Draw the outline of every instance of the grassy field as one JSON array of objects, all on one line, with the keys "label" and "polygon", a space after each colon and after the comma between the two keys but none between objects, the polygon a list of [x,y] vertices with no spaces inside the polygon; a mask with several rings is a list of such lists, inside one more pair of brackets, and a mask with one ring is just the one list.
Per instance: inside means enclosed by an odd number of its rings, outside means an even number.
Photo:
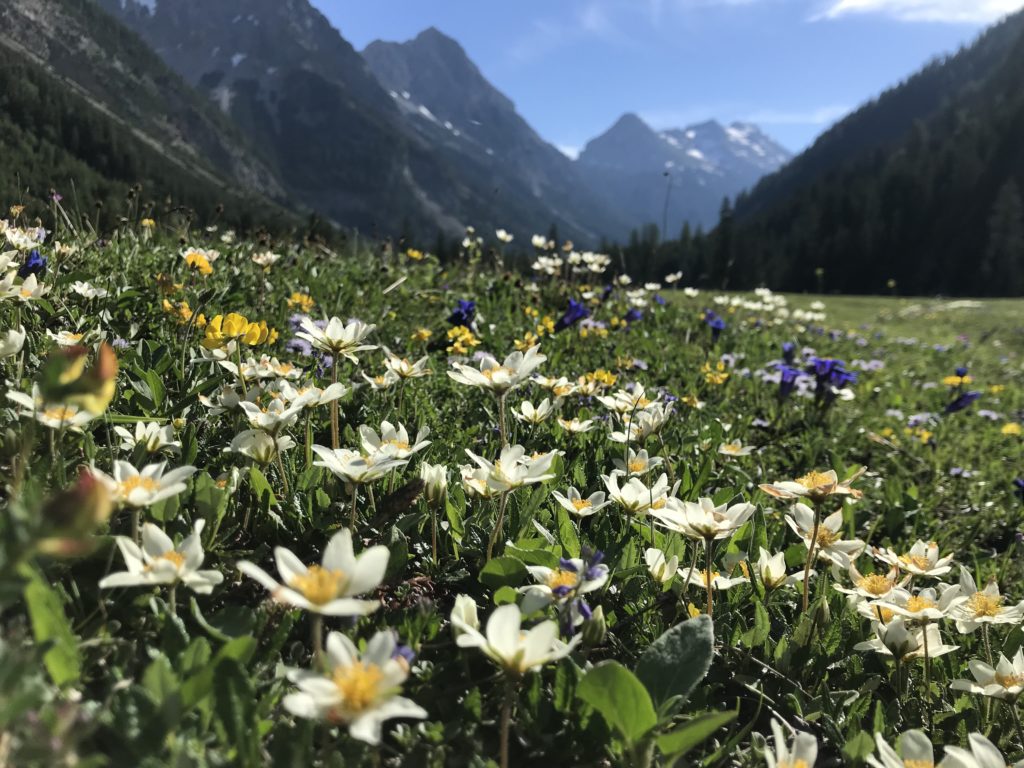
[{"label": "grassy field", "polygon": [[0,763],[21,766],[280,766],[736,765],[939,764],[945,749],[999,750],[1006,763],[1024,756],[1016,702],[1024,680],[1021,538],[1024,308],[1020,303],[670,291],[632,285],[600,259],[538,253],[537,269],[525,275],[496,269],[473,236],[453,264],[415,250],[368,249],[343,259],[308,241],[250,241],[213,227],[187,231],[178,220],[129,222],[101,241],[65,224],[45,233],[16,218],[8,228],[0,306],[3,386],[0,523]]}]

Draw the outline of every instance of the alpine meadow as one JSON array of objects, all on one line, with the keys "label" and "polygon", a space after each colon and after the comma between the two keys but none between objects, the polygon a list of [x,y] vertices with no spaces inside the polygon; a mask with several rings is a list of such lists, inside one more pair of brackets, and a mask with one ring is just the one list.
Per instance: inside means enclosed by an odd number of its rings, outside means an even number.
[{"label": "alpine meadow", "polygon": [[[523,766],[769,768],[991,768],[1024,765],[1024,99],[1024,11],[1002,17],[956,0],[702,3],[524,2],[517,21],[499,4],[382,2],[378,8],[284,0],[0,0],[0,768],[415,768]],[[547,85],[529,77],[513,105],[454,39],[432,26],[404,44],[371,39],[364,27],[392,22],[383,7],[444,25],[506,24],[485,67],[515,91],[518,71],[545,65],[560,88],[559,48],[601,47],[625,75],[676,53],[655,28],[714,19],[741,36],[752,13],[768,37],[850,30],[977,25],[974,39],[872,99],[790,152],[774,133],[800,123],[795,114],[723,106],[723,121],[636,107],[576,151],[549,144],[520,113]],[[643,54],[625,37],[645,28]],[[531,45],[512,45],[520,25]]]}]

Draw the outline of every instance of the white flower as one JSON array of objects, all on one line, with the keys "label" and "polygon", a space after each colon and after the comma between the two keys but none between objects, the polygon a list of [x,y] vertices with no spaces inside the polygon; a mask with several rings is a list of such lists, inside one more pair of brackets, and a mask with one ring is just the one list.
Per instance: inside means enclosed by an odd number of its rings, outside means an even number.
[{"label": "white flower", "polygon": [[134,432],[129,431],[125,426],[115,426],[114,431],[121,439],[120,448],[129,453],[141,446],[146,453],[153,454],[165,449],[172,453],[180,453],[181,443],[174,438],[173,426],[169,424],[162,426],[157,422],[140,422],[135,423]]},{"label": "white flower", "polygon": [[283,453],[295,446],[294,440],[286,435],[273,436],[262,430],[249,429],[237,434],[225,452],[241,454],[262,465],[267,465],[275,459],[279,453]]},{"label": "white flower", "polygon": [[752,504],[742,503],[729,506],[725,504],[716,506],[711,498],[701,498],[696,502],[676,502],[663,508],[651,511],[657,523],[670,530],[681,533],[687,537],[707,540],[728,538],[750,518],[756,509]]},{"label": "white flower", "polygon": [[119,587],[148,586],[181,582],[195,592],[201,594],[210,594],[214,586],[223,582],[223,574],[215,570],[199,570],[204,559],[200,536],[206,521],[196,520],[192,533],[176,548],[167,534],[153,524],[147,523],[142,527],[142,545],[141,549],[131,538],[119,536],[116,540],[128,570],[108,575],[100,581],[98,586],[102,589]]},{"label": "white flower", "polygon": [[718,448],[718,453],[725,456],[732,457],[743,457],[752,454],[756,449],[750,446],[743,446],[740,440],[720,444]]},{"label": "white flower", "polygon": [[547,473],[556,454],[552,452],[535,456],[526,456],[524,447],[518,445],[503,447],[498,460],[491,462],[466,449],[466,453],[479,468],[485,471],[487,484],[491,489],[501,492],[505,492],[527,485],[544,482],[556,476]]},{"label": "white flower", "polygon": [[3,227],[5,237],[12,246],[17,249],[23,251],[27,251],[37,247],[42,244],[45,239],[47,233],[45,229],[41,228],[24,228],[12,226],[10,227]]},{"label": "white flower", "polygon": [[[802,570],[791,575],[787,573],[784,553],[780,552],[773,555],[760,546],[758,560],[752,565],[767,590],[788,586],[794,586],[803,582],[804,574]],[[811,574],[815,574],[812,569]]]},{"label": "white flower", "polygon": [[619,414],[628,414],[648,408],[656,402],[657,398],[652,399],[647,397],[643,386],[637,382],[631,390],[621,389],[610,396],[598,396],[597,400],[610,411]]},{"label": "white flower", "polygon": [[686,287],[683,289],[684,295],[690,298],[696,298],[700,293],[698,289],[691,287]]},{"label": "white flower", "polygon": [[850,587],[841,586],[837,583],[833,586],[837,591],[849,595],[854,604],[862,599],[871,600],[880,600],[887,597],[897,588],[905,586],[909,582],[910,576],[898,582],[899,572],[895,569],[890,570],[887,574],[878,573],[862,574],[852,562],[848,565],[848,573],[851,583]]},{"label": "white flower", "polygon": [[337,317],[331,317],[322,331],[311,318],[307,317],[301,321],[301,329],[295,335],[304,339],[320,350],[345,357],[353,362],[358,363],[356,352],[374,350],[376,346],[361,343],[377,326],[354,320],[346,325]]},{"label": "white flower", "polygon": [[50,429],[81,432],[83,426],[93,420],[96,416],[72,404],[64,404],[46,403],[42,397],[37,385],[33,385],[33,391],[31,395],[20,392],[7,392],[7,398],[19,406],[19,416],[32,418]]},{"label": "white flower", "polygon": [[546,356],[539,352],[540,346],[536,345],[524,352],[516,351],[507,356],[501,364],[493,357],[484,355],[478,370],[461,363],[453,363],[454,370],[448,372],[449,377],[461,384],[492,390],[497,393],[504,393],[519,386],[529,378],[530,374],[546,360]]},{"label": "white flower", "polygon": [[553,404],[549,398],[545,398],[536,407],[529,401],[525,401],[520,404],[519,410],[513,410],[513,415],[519,422],[537,425],[548,419],[557,409],[558,400]]},{"label": "white flower", "polygon": [[430,431],[427,427],[420,428],[417,433],[414,441],[410,441],[406,428],[401,424],[394,425],[385,420],[381,425],[381,432],[379,436],[370,426],[364,425],[359,427],[362,448],[368,458],[372,460],[383,459],[407,459],[430,445],[431,441],[426,439]]},{"label": "white flower", "polygon": [[[716,590],[723,591],[738,585],[748,583],[750,579],[743,575],[733,577],[723,576],[719,571],[711,571],[711,587]],[[708,572],[703,569],[679,569],[679,573],[684,576],[687,586],[696,586],[705,591],[708,586]]]},{"label": "white flower", "polygon": [[165,472],[167,464],[163,462],[148,465],[139,470],[127,461],[115,460],[113,467],[113,475],[109,476],[95,468],[91,470],[95,477],[106,486],[115,504],[119,506],[138,509],[147,507],[183,492],[187,487],[186,481],[197,471],[196,467],[187,465]]},{"label": "white flower", "polygon": [[40,298],[50,291],[50,287],[39,283],[35,274],[30,274],[20,285],[16,284],[17,272],[12,270],[0,283],[0,298],[12,298],[26,303]]},{"label": "white flower", "polygon": [[954,609],[951,615],[956,621],[956,627],[959,632],[966,634],[972,633],[983,624],[1020,624],[1024,619],[1024,602],[1008,606],[1003,605],[1004,600],[995,581],[988,582],[984,590],[979,590],[971,573],[961,566],[960,584],[962,593],[967,599]]},{"label": "white flower", "polygon": [[615,473],[631,476],[639,476],[645,474],[661,465],[665,459],[658,457],[650,457],[646,449],[635,451],[630,446],[627,450],[627,459],[614,458],[613,462],[616,468]]},{"label": "white flower", "polygon": [[448,485],[448,469],[443,465],[423,462],[420,467],[420,478],[424,484],[424,492],[429,503],[436,503],[443,501],[446,497]]},{"label": "white flower", "polygon": [[462,631],[456,626],[455,619],[458,619],[458,625],[469,627],[477,631],[480,627],[476,603],[472,597],[466,594],[460,594],[456,596],[454,605],[451,613],[453,637],[457,638]]},{"label": "white flower", "polygon": [[391,631],[382,631],[373,635],[361,657],[353,642],[339,632],[329,632],[326,641],[326,674],[302,670],[290,670],[287,677],[300,689],[285,696],[282,703],[289,712],[298,717],[347,724],[350,736],[376,746],[380,741],[383,721],[395,718],[425,719],[427,711],[408,699],[398,695],[408,675],[408,665],[403,658],[396,655],[396,641]]},{"label": "white flower", "polygon": [[56,333],[46,329],[46,335],[60,347],[69,347],[81,345],[85,334],[72,332],[67,330],[62,330]]},{"label": "white flower", "polygon": [[297,420],[302,410],[302,405],[295,404],[287,405],[280,399],[272,399],[264,409],[257,404],[247,401],[240,402],[239,406],[246,416],[252,428],[261,430],[271,435],[277,435],[284,429],[293,425]]},{"label": "white flower", "polygon": [[384,374],[373,377],[371,377],[364,373],[360,373],[374,391],[380,391],[390,388],[399,382],[401,378],[391,370],[387,370]]},{"label": "white flower", "polygon": [[281,397],[287,402],[305,408],[313,408],[328,404],[343,397],[349,393],[350,389],[343,383],[334,383],[323,389],[311,384],[297,387],[285,380],[281,380],[278,384]]},{"label": "white flower", "polygon": [[88,282],[76,281],[70,285],[71,290],[77,294],[87,299],[104,298],[108,295],[108,290],[94,286]]},{"label": "white flower", "polygon": [[519,607],[513,604],[497,607],[489,617],[484,635],[453,613],[451,619],[453,627],[461,632],[456,641],[460,647],[477,647],[502,668],[510,676],[519,677],[544,665],[568,656],[581,640],[581,635],[576,634],[567,645],[558,639],[559,630],[556,621],[543,621],[525,632],[521,627],[522,616]]},{"label": "white flower", "polygon": [[671,285],[677,282],[681,279],[683,275],[682,271],[676,271],[678,272],[671,273],[665,276],[664,282]]},{"label": "white flower", "polygon": [[813,768],[816,761],[818,750],[817,740],[812,734],[804,732],[796,732],[792,744],[788,744],[779,721],[773,718],[771,725],[774,739],[774,750],[765,750],[765,758],[768,768]]},{"label": "white flower", "polygon": [[585,499],[575,487],[569,486],[566,496],[557,491],[552,492],[553,498],[568,512],[579,517],[588,517],[612,503],[606,500],[605,492],[595,492]]},{"label": "white flower", "polygon": [[850,496],[855,499],[860,498],[862,494],[859,490],[851,488],[851,484],[861,476],[865,471],[863,467],[846,480],[840,482],[834,469],[825,472],[813,471],[792,481],[782,481],[770,484],[764,484],[760,485],[761,490],[776,498],[791,499],[808,498],[815,502],[822,502],[831,495]]},{"label": "white flower", "polygon": [[655,548],[648,548],[645,552],[645,560],[649,573],[655,580],[662,584],[667,583],[673,579],[679,569],[679,558],[675,555],[668,559],[662,550]]},{"label": "white flower", "polygon": [[472,465],[460,465],[460,477],[462,485],[468,495],[483,498],[489,498],[499,495],[501,491],[489,485],[490,472],[483,468]]},{"label": "white flower", "polygon": [[910,630],[902,617],[897,616],[886,624],[878,623],[875,626],[876,637],[854,645],[854,651],[873,651],[883,655],[899,657],[903,662],[924,657],[925,641],[925,633],[927,633],[927,648],[929,658],[935,658],[956,651],[960,646],[945,645],[942,641],[937,624],[929,623],[924,628],[914,631]]},{"label": "white flower", "polygon": [[970,660],[968,666],[975,681],[960,679],[954,680],[951,685],[952,689],[1014,702],[1024,691],[1024,649],[1019,648],[1011,661],[1000,652],[998,664],[995,668],[980,660]]},{"label": "white flower", "polygon": [[995,745],[980,733],[972,733],[968,735],[969,750],[955,746],[945,746],[945,756],[938,768],[1021,768],[1024,764],[1024,760],[1008,764],[1003,756]]},{"label": "white flower", "polygon": [[513,241],[514,237],[511,233],[508,232],[504,229],[497,229],[495,233],[496,238],[501,242],[505,243],[509,243]]},{"label": "white flower", "polygon": [[275,563],[283,583],[279,583],[262,569],[248,561],[238,561],[237,568],[269,590],[273,599],[315,613],[336,616],[353,616],[370,614],[381,606],[378,600],[361,600],[354,597],[375,590],[384,579],[389,556],[388,547],[381,545],[370,547],[357,557],[354,553],[351,530],[345,528],[334,534],[325,548],[320,565],[305,566],[290,550],[280,546],[274,548]]},{"label": "white flower", "polygon": [[652,435],[657,434],[667,423],[673,411],[672,406],[659,403],[653,403],[645,409],[629,413],[619,414],[619,420],[624,429],[611,431],[608,436],[611,441],[618,443],[642,442]]},{"label": "white flower", "polygon": [[429,361],[429,356],[424,356],[414,362],[406,358],[395,356],[387,347],[383,347],[386,356],[384,362],[386,370],[395,374],[401,379],[405,379],[425,377],[430,375],[431,371],[428,367]]},{"label": "white flower", "polygon": [[[840,537],[843,523],[843,516],[840,510],[820,520],[815,551],[816,556],[820,559],[825,559],[842,568],[847,568],[865,549],[867,543],[858,539],[845,540]],[[797,503],[792,505],[785,518],[791,528],[803,541],[806,547],[810,549],[814,526],[814,511],[805,504]]]},{"label": "white flower", "polygon": [[879,560],[916,576],[939,577],[948,573],[953,568],[950,564],[954,558],[952,554],[940,558],[939,546],[934,542],[925,542],[921,540],[917,540],[908,553],[900,555],[890,548],[884,549],[877,548],[872,551],[873,556]]},{"label": "white flower", "polygon": [[878,751],[878,758],[869,755],[865,760],[874,768],[930,768],[935,765],[934,760],[934,748],[931,742],[923,732],[918,730],[910,730],[903,733],[898,740],[898,751],[893,749],[884,739],[881,733],[875,733],[875,739]]},{"label": "white flower", "polygon": [[952,610],[967,599],[962,593],[959,585],[940,585],[941,595],[933,588],[921,589],[916,595],[902,588],[896,588],[885,597],[872,603],[874,607],[882,609],[883,613],[890,611],[894,614],[916,622],[936,621],[947,618]]},{"label": "white flower", "polygon": [[618,504],[630,515],[643,515],[652,510],[662,509],[667,506],[669,497],[669,490],[667,475],[663,473],[653,485],[649,487],[637,477],[631,477],[620,488],[619,481],[619,475],[614,474],[601,477],[608,491],[609,498]]},{"label": "white flower", "polygon": [[[602,563],[591,565],[579,558],[561,560],[559,568],[551,568],[543,566],[526,566],[529,573],[538,583],[521,587],[520,592],[524,593],[521,609],[524,614],[529,615],[553,603],[565,601],[600,589],[608,581],[609,567]],[[574,625],[581,624],[585,619],[579,611],[573,610]]]},{"label": "white flower", "polygon": [[0,358],[12,356],[17,354],[22,350],[27,334],[24,327],[20,326],[16,329],[13,328],[0,333]]},{"label": "white flower", "polygon": [[577,417],[570,420],[560,418],[556,421],[563,429],[572,434],[582,434],[591,431],[594,425],[594,421],[590,419],[580,421]]},{"label": "white flower", "polygon": [[385,476],[393,469],[403,467],[408,463],[408,459],[398,459],[381,454],[371,457],[364,456],[358,452],[347,449],[330,449],[324,446],[314,445],[312,449],[322,460],[314,462],[315,466],[324,467],[347,483],[363,484],[371,482]]},{"label": "white flower", "polygon": [[251,259],[254,263],[266,269],[268,269],[280,259],[282,255],[268,250],[251,254]]}]

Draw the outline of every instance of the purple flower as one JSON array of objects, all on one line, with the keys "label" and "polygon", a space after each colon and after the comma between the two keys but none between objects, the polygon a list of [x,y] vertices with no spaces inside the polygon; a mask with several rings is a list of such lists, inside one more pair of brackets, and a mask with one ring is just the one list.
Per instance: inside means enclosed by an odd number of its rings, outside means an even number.
[{"label": "purple flower", "polygon": [[557,332],[565,329],[590,316],[590,311],[584,304],[573,299],[570,299],[569,306],[555,324],[555,331]]},{"label": "purple flower", "polygon": [[962,378],[968,374],[968,368],[963,366],[955,368],[955,376]]},{"label": "purple flower", "polygon": [[31,275],[36,275],[41,277],[45,274],[47,266],[47,259],[36,249],[32,249],[23,265],[22,264],[17,273],[18,277],[24,280]]},{"label": "purple flower", "polygon": [[992,421],[996,421],[1002,418],[1000,414],[996,412],[989,409],[980,409],[976,412],[978,416],[988,419]]},{"label": "purple flower", "polygon": [[959,467],[951,467],[948,472],[949,476],[954,477],[967,479],[974,476],[974,472],[970,470]]},{"label": "purple flower", "polygon": [[113,340],[112,344],[113,348],[120,350],[128,349],[131,346],[129,341],[121,337],[118,337]]},{"label": "purple flower", "polygon": [[712,341],[716,342],[720,336],[722,331],[726,328],[726,323],[719,315],[710,309],[706,309],[705,314],[703,319],[706,325],[711,329],[712,337]]},{"label": "purple flower", "polygon": [[779,385],[778,396],[780,400],[784,400],[788,398],[792,392],[801,373],[799,369],[793,367],[785,364],[778,364],[779,377]]},{"label": "purple flower", "polygon": [[791,342],[784,342],[782,345],[782,354],[784,362],[788,365],[793,365],[795,359],[796,347],[795,343]]},{"label": "purple flower", "polygon": [[629,310],[623,318],[624,321],[629,324],[642,320],[643,316],[642,310],[635,308]]},{"label": "purple flower", "polygon": [[961,394],[948,404],[944,409],[946,414],[950,414],[964,410],[981,397],[981,391],[969,391]]},{"label": "purple flower", "polygon": [[1024,503],[1024,478],[1018,477],[1013,480],[1012,483],[1015,489],[1014,494]]},{"label": "purple flower", "polygon": [[658,306],[663,306],[667,304],[667,301],[659,294],[655,294],[653,299]]},{"label": "purple flower", "polygon": [[297,337],[290,340],[286,343],[286,350],[294,354],[302,356],[312,356],[312,346],[307,340]]},{"label": "purple flower", "polygon": [[461,326],[470,327],[474,320],[476,315],[476,303],[472,300],[463,300],[459,299],[456,307],[447,319],[448,323],[454,326]]}]

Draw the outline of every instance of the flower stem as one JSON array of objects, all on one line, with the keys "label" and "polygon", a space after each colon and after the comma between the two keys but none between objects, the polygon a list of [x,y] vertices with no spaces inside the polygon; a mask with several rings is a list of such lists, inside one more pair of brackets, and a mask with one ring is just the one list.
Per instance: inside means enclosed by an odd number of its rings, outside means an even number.
[{"label": "flower stem", "polygon": [[177,582],[173,582],[170,587],[168,599],[168,606],[171,614],[176,616],[176,596]]},{"label": "flower stem", "polygon": [[[332,442],[332,448],[337,451],[340,447],[339,418],[338,398],[331,400],[330,407],[331,430]],[[332,385],[338,383],[338,369],[339,363],[338,356],[336,353],[332,362]]]},{"label": "flower stem", "polygon": [[712,573],[712,565],[714,542],[712,538],[705,539],[706,557],[706,566],[705,579],[707,595],[706,606],[706,612],[709,618],[713,617],[713,596]]},{"label": "flower stem", "polygon": [[437,551],[437,504],[430,504],[431,516],[431,529],[432,551],[432,557],[434,565],[436,566],[438,562]]},{"label": "flower stem", "polygon": [[283,462],[281,451],[275,448],[275,454],[276,464],[282,480],[284,493],[285,497],[290,496],[290,488],[289,483]]},{"label": "flower stem", "polygon": [[350,528],[354,531],[356,524],[356,515],[357,493],[358,485],[352,482],[352,486],[350,502]]},{"label": "flower stem", "polygon": [[814,520],[807,558],[804,571],[802,599],[802,608],[804,613],[808,612],[809,602],[809,580],[811,567],[814,561],[815,551],[817,543],[821,516],[821,503],[815,503],[814,508]]},{"label": "flower stem", "polygon": [[501,442],[500,449],[504,449],[507,444],[506,417],[505,410],[507,393],[503,392],[498,399],[498,413],[500,441]]},{"label": "flower stem", "polygon": [[506,491],[501,494],[499,505],[499,512],[497,522],[489,540],[486,556],[486,561],[490,561],[495,543],[501,534],[509,493],[510,492]]},{"label": "flower stem", "polygon": [[1017,709],[1017,703],[1015,698],[1006,702],[1010,710],[1015,727],[1018,741],[1021,747],[1024,748],[1024,729],[1022,729],[1021,721]]},{"label": "flower stem", "polygon": [[509,742],[512,710],[514,701],[515,683],[510,680],[506,685],[505,695],[502,707],[500,723],[500,768],[509,768]]},{"label": "flower stem", "polygon": [[323,654],[323,618],[321,614],[314,612],[311,616],[311,633],[313,653],[313,666],[318,669],[322,668]]},{"label": "flower stem", "polygon": [[928,623],[924,622],[923,629],[924,677],[924,701],[926,709],[929,733],[933,733],[933,713],[931,704],[930,671],[930,661],[928,643]]},{"label": "flower stem", "polygon": [[139,543],[140,512],[138,508],[133,508],[131,514],[131,533],[133,541]]}]

